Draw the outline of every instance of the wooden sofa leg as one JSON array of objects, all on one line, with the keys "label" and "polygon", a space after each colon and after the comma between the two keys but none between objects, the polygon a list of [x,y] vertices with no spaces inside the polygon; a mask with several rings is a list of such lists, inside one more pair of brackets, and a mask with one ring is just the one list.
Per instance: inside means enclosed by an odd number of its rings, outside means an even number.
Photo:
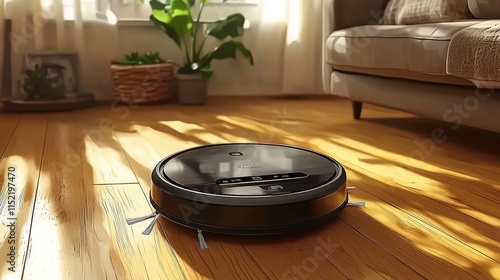
[{"label": "wooden sofa leg", "polygon": [[353,115],[354,119],[360,119],[362,108],[362,104],[364,103],[356,101],[352,101],[352,105]]}]

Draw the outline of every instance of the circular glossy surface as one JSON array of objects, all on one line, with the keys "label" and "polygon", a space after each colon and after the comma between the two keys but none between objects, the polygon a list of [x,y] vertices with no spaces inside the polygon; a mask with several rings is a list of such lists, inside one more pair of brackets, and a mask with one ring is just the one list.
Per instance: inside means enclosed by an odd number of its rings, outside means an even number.
[{"label": "circular glossy surface", "polygon": [[[225,185],[227,189],[233,186],[245,184],[259,184],[263,182],[285,182],[308,181],[309,183],[301,189],[293,188],[294,191],[315,187],[327,181],[338,172],[332,160],[317,153],[299,148],[275,145],[251,144],[225,144],[192,149],[178,154],[167,161],[163,167],[163,173],[165,177],[174,182],[177,186],[205,192],[223,194],[225,189],[216,188],[212,185]],[[304,178],[308,180],[299,180]]]},{"label": "circular glossy surface", "polygon": [[268,205],[289,203],[318,198],[338,190],[345,182],[345,173],[343,167],[333,159],[315,152],[300,148],[271,144],[252,144],[223,144],[199,147],[183,151],[166,158],[157,165],[152,175],[152,179],[155,186],[166,193],[186,199],[193,200],[201,195],[212,203],[228,205]]},{"label": "circular glossy surface", "polygon": [[243,234],[273,234],[297,231],[312,225],[324,223],[335,216],[344,208],[348,200],[346,188],[346,174],[340,163],[325,155],[301,148],[272,144],[252,144],[223,144],[199,147],[179,152],[168,157],[159,162],[152,174],[152,187],[150,197],[153,207],[162,215],[173,221],[188,227],[222,233]]}]

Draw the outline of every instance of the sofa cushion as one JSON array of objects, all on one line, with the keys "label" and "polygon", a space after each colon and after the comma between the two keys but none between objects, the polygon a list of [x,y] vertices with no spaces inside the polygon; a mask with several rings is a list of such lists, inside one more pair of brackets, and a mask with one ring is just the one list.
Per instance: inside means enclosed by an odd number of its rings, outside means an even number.
[{"label": "sofa cushion", "polygon": [[468,0],[469,9],[472,14],[475,18],[482,19],[500,19],[500,0]]},{"label": "sofa cushion", "polygon": [[467,0],[390,0],[387,5],[383,16],[380,23],[385,24],[397,24],[401,25],[410,24],[420,24],[427,23],[446,22],[458,20],[467,19],[468,13],[468,7]]},{"label": "sofa cushion", "polygon": [[359,73],[364,73],[369,68],[371,74],[375,71],[398,73],[393,70],[403,70],[400,72],[414,72],[429,75],[446,75],[446,67],[448,47],[452,36],[461,29],[476,24],[480,20],[470,20],[466,21],[415,25],[378,25],[355,27],[333,32],[326,41],[326,60],[334,68],[344,68],[348,66],[351,70],[357,68]]}]

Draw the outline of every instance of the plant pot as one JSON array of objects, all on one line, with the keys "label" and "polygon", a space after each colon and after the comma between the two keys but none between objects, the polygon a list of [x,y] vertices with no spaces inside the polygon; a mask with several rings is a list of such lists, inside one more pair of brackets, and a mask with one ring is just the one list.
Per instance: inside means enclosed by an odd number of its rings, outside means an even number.
[{"label": "plant pot", "polygon": [[169,101],[172,97],[172,83],[174,71],[173,62],[169,61],[160,64],[142,65],[123,65],[112,63],[111,70],[114,96],[119,102],[138,104],[155,104]]},{"label": "plant pot", "polygon": [[201,105],[205,103],[207,94],[207,87],[208,81],[202,78],[200,74],[177,74],[178,100],[179,104],[186,105]]}]

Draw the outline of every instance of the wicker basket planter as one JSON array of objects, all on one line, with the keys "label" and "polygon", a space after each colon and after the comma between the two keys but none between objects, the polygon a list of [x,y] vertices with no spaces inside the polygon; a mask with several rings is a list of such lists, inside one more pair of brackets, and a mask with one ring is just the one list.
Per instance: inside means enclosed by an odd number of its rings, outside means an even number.
[{"label": "wicker basket planter", "polygon": [[140,65],[135,66],[112,63],[111,70],[113,86],[114,97],[121,102],[139,104],[148,104],[166,102],[170,100],[173,96],[172,89],[174,66],[172,62],[168,61],[160,64]]}]

